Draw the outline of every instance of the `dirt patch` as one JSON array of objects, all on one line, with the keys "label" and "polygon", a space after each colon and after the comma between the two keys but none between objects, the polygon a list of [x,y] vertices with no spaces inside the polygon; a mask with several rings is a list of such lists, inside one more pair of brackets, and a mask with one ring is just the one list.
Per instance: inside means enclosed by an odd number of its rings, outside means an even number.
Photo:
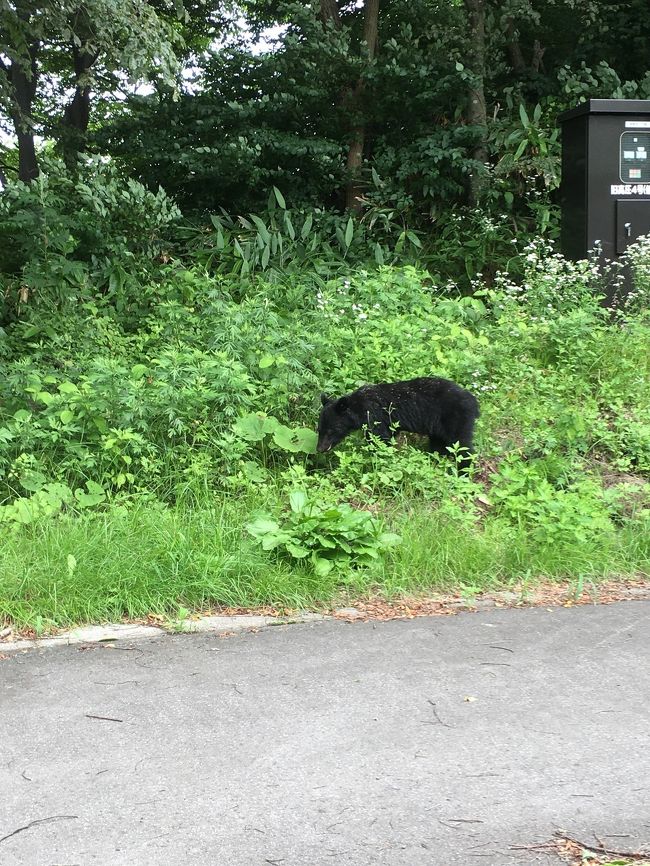
[{"label": "dirt patch", "polygon": [[485,592],[472,597],[463,596],[459,594],[413,597],[388,600],[381,598],[349,599],[345,607],[340,606],[327,612],[337,618],[347,620],[384,620],[436,615],[452,615],[460,611],[502,608],[545,606],[552,607],[568,607],[591,604],[606,604],[622,601],[650,599],[650,581],[646,577],[619,581],[611,580],[596,584],[586,582],[583,586],[549,583],[542,583],[533,588],[521,585],[506,591]]},{"label": "dirt patch", "polygon": [[594,843],[589,843],[566,836],[558,832],[553,840],[528,846],[511,846],[512,851],[526,851],[557,855],[562,861],[570,866],[650,866],[650,854],[646,852],[637,852],[625,849],[619,844],[611,846],[600,840]]}]

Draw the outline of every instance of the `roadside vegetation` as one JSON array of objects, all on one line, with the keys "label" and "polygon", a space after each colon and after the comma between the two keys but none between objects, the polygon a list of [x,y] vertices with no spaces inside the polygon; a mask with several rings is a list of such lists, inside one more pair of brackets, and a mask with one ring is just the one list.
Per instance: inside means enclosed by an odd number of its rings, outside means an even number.
[{"label": "roadside vegetation", "polygon": [[[301,4],[247,3],[243,21],[225,3],[187,4],[186,15],[162,4],[147,4],[146,20],[138,16],[139,0],[112,17],[104,0],[91,0],[72,18],[60,4],[44,3],[41,16],[17,3],[0,16],[0,123],[6,134],[0,152],[0,621],[39,632],[84,621],[163,615],[220,605],[305,607],[368,594],[402,595],[443,590],[467,594],[546,579],[584,584],[650,575],[650,244],[642,242],[630,251],[631,292],[589,261],[569,263],[557,253],[559,160],[558,112],[589,96],[642,98],[650,93],[642,28],[650,25],[635,3],[487,3]],[[456,459],[430,455],[415,437],[388,447],[353,435],[327,455],[314,453],[321,391],[338,396],[361,385],[429,375],[448,376],[480,400],[475,460],[468,476],[457,471]],[[279,35],[261,51],[250,42],[269,25]],[[134,96],[132,82],[148,75],[155,92]],[[138,48],[130,35],[147,27]]]},{"label": "roadside vegetation", "polygon": [[[545,578],[597,581],[601,577],[647,574],[650,570],[650,323],[643,289],[611,312],[600,304],[598,271],[587,263],[569,264],[540,242],[524,250],[522,283],[499,275],[490,288],[478,280],[470,297],[434,285],[427,271],[416,267],[351,268],[329,279],[300,267],[269,283],[262,274],[247,281],[174,261],[154,286],[142,286],[116,316],[114,299],[68,302],[42,322],[18,322],[4,335],[0,417],[2,614],[8,621],[40,627],[173,611],[177,607],[280,605],[298,607],[331,600],[342,593],[408,593],[438,589],[472,591]],[[427,374],[444,375],[471,389],[481,400],[475,462],[469,478],[457,472],[454,460],[428,455],[419,441],[403,440],[394,448],[353,436],[327,455],[314,454],[320,390],[340,395],[366,381],[387,381]]]}]

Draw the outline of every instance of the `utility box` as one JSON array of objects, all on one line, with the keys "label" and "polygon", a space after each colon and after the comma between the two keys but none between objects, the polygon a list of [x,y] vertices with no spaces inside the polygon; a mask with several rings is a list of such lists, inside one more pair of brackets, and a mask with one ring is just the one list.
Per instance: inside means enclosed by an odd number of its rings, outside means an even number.
[{"label": "utility box", "polygon": [[561,243],[563,255],[575,260],[584,258],[598,246],[606,260],[616,260],[640,235],[650,234],[650,100],[592,99],[560,115],[558,120],[562,125],[562,178],[560,193],[562,216]]}]

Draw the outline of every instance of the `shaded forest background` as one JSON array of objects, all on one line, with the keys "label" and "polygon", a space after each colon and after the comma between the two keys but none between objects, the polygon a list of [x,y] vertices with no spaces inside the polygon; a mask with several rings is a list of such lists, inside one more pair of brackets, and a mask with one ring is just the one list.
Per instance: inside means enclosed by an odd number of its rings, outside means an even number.
[{"label": "shaded forest background", "polygon": [[[380,263],[418,259],[437,277],[470,283],[476,273],[517,268],[517,251],[534,235],[558,236],[558,215],[554,194],[559,182],[558,113],[588,97],[650,97],[648,58],[650,22],[646,3],[591,0],[393,0],[223,3],[212,0],[91,0],[85,3],[17,0],[0,10],[0,124],[4,133],[0,156],[0,274],[31,292],[55,266],[57,280],[72,283],[88,275],[96,290],[116,289],[137,272],[191,251],[212,268],[238,266],[245,273],[298,260],[318,267],[331,256]],[[4,306],[16,307],[15,291]]]}]

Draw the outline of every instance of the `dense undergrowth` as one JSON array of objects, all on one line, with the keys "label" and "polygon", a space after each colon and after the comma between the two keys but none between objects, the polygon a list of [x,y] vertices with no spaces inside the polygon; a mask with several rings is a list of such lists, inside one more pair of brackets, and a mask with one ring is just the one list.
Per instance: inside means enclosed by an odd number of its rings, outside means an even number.
[{"label": "dense undergrowth", "polygon": [[[580,580],[650,573],[650,320],[648,313],[647,248],[637,253],[637,291],[612,311],[601,306],[598,272],[588,263],[569,264],[540,243],[528,247],[520,281],[501,276],[488,287],[477,280],[472,296],[461,296],[415,267],[352,268],[329,277],[308,266],[266,275],[223,274],[171,260],[157,283],[130,288],[121,305],[82,295],[38,315],[27,298],[0,340],[0,618],[41,631],[54,625],[215,605],[308,605],[346,593],[427,591],[434,587],[476,592],[486,587],[545,578]],[[481,402],[474,467],[468,478],[456,471],[454,461],[428,455],[417,441],[371,446],[355,435],[327,456],[313,453],[320,391],[341,394],[365,382],[394,380],[422,375],[445,375],[473,391]]]}]

